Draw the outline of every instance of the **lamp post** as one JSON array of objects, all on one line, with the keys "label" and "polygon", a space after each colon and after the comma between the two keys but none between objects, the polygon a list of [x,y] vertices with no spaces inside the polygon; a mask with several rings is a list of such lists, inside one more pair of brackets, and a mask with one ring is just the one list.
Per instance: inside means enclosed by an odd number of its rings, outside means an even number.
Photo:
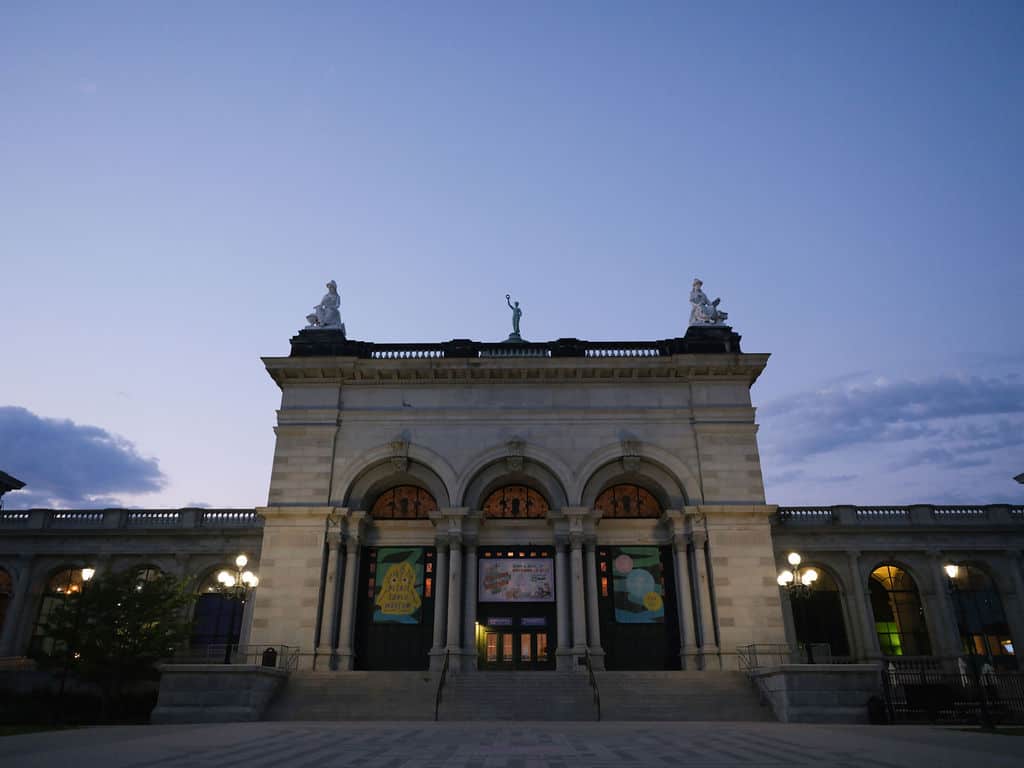
[{"label": "lamp post", "polygon": [[245,554],[239,554],[236,558],[234,571],[224,570],[220,571],[217,576],[221,592],[230,596],[231,600],[231,610],[226,635],[224,664],[231,664],[231,639],[236,615],[237,603],[244,600],[246,590],[258,586],[258,578],[252,571],[243,570],[249,561]]},{"label": "lamp post", "polygon": [[[64,667],[58,694],[58,708],[60,715],[60,722],[64,721],[64,696],[67,678],[69,674],[75,646],[78,641],[78,636],[82,611],[82,601],[84,597],[86,586],[96,573],[95,569],[90,567],[81,568],[82,585],[76,598],[77,602],[71,638],[66,650]],[[71,593],[73,585],[69,585],[67,592]]]},{"label": "lamp post", "polygon": [[[799,606],[801,623],[807,626],[805,601],[809,598],[811,587],[818,577],[818,572],[813,568],[799,568],[802,560],[800,553],[792,552],[786,557],[791,568],[780,572],[777,578],[777,584],[786,591],[792,602]],[[807,664],[814,664],[812,645],[809,641],[804,643],[807,653]],[[799,645],[799,636],[797,640]]]},{"label": "lamp post", "polygon": [[[980,695],[980,716],[982,729],[988,731],[994,731],[995,727],[989,709],[987,691],[980,677],[973,639],[969,635],[967,646],[971,672],[973,682]],[[957,615],[957,632],[960,636],[960,626],[967,628],[967,621],[966,612],[963,606],[956,580],[959,573],[959,564],[950,563],[943,566],[947,580],[948,587]]]}]

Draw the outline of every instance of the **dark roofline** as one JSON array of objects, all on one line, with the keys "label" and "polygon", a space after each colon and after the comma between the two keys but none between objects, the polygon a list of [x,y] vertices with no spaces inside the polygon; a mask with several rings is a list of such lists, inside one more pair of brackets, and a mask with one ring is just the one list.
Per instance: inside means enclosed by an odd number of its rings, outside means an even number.
[{"label": "dark roofline", "polygon": [[27,485],[24,482],[0,470],[0,496],[9,491],[15,490],[19,490]]},{"label": "dark roofline", "polygon": [[648,341],[590,341],[573,338],[563,338],[546,342],[507,341],[499,342],[481,342],[468,339],[458,339],[436,343],[376,343],[347,339],[340,330],[304,329],[292,338],[290,357],[349,357],[367,359],[386,359],[528,357],[576,358],[632,356],[661,357],[683,354],[739,354],[741,336],[727,326],[696,326],[688,329],[685,337]]}]

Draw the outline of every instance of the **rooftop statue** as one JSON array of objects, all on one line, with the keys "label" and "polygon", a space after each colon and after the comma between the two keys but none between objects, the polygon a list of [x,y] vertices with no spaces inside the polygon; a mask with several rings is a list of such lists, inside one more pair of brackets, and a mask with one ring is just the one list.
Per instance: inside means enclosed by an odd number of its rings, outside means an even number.
[{"label": "rooftop statue", "polygon": [[510,294],[506,294],[506,300],[510,309],[512,310],[512,320],[513,330],[506,341],[513,342],[519,342],[523,341],[520,335],[520,319],[523,314],[518,301],[514,302],[514,306],[510,299]]},{"label": "rooftop statue", "polygon": [[345,327],[340,318],[340,297],[335,280],[331,280],[326,285],[328,292],[314,309],[314,312],[306,316],[308,324],[307,328],[316,329],[339,329],[344,337]]},{"label": "rooftop statue", "polygon": [[718,309],[720,297],[710,302],[702,289],[703,282],[699,279],[694,279],[690,295],[691,311],[689,321],[689,326],[713,325],[723,325],[728,316],[727,313]]}]

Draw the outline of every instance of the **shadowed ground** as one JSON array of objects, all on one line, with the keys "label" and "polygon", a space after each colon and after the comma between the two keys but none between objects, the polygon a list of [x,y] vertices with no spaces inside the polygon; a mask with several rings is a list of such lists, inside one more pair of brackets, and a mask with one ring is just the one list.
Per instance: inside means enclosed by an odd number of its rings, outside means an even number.
[{"label": "shadowed ground", "polygon": [[121,726],[10,736],[0,739],[0,765],[22,768],[81,766],[108,768],[190,766],[225,768],[368,766],[486,766],[515,768],[578,766],[618,768],[659,765],[715,768],[722,766],[885,768],[963,766],[974,768],[1024,765],[1024,739],[926,727],[815,726],[768,723],[517,723],[506,726],[492,723],[254,723],[221,725]]}]

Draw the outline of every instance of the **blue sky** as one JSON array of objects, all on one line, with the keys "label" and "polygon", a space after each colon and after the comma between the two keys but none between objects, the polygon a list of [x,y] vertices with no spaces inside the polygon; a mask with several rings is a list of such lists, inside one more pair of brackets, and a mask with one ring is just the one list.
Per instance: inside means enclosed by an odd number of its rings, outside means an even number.
[{"label": "blue sky", "polygon": [[746,351],[772,352],[768,370],[754,388],[769,501],[776,503],[1021,502],[1024,491],[1011,477],[1024,470],[1024,346],[1021,342],[1024,257],[1024,5],[992,3],[341,3],[7,4],[0,10],[0,322],[4,338],[0,392],[0,467],[31,484],[6,505],[256,505],[266,503],[278,393],[258,357],[282,354],[328,278],[338,279],[349,336],[378,342],[505,338],[509,321],[505,292],[521,300],[526,338],[655,339],[684,333],[690,280],[697,275],[728,312]]}]

